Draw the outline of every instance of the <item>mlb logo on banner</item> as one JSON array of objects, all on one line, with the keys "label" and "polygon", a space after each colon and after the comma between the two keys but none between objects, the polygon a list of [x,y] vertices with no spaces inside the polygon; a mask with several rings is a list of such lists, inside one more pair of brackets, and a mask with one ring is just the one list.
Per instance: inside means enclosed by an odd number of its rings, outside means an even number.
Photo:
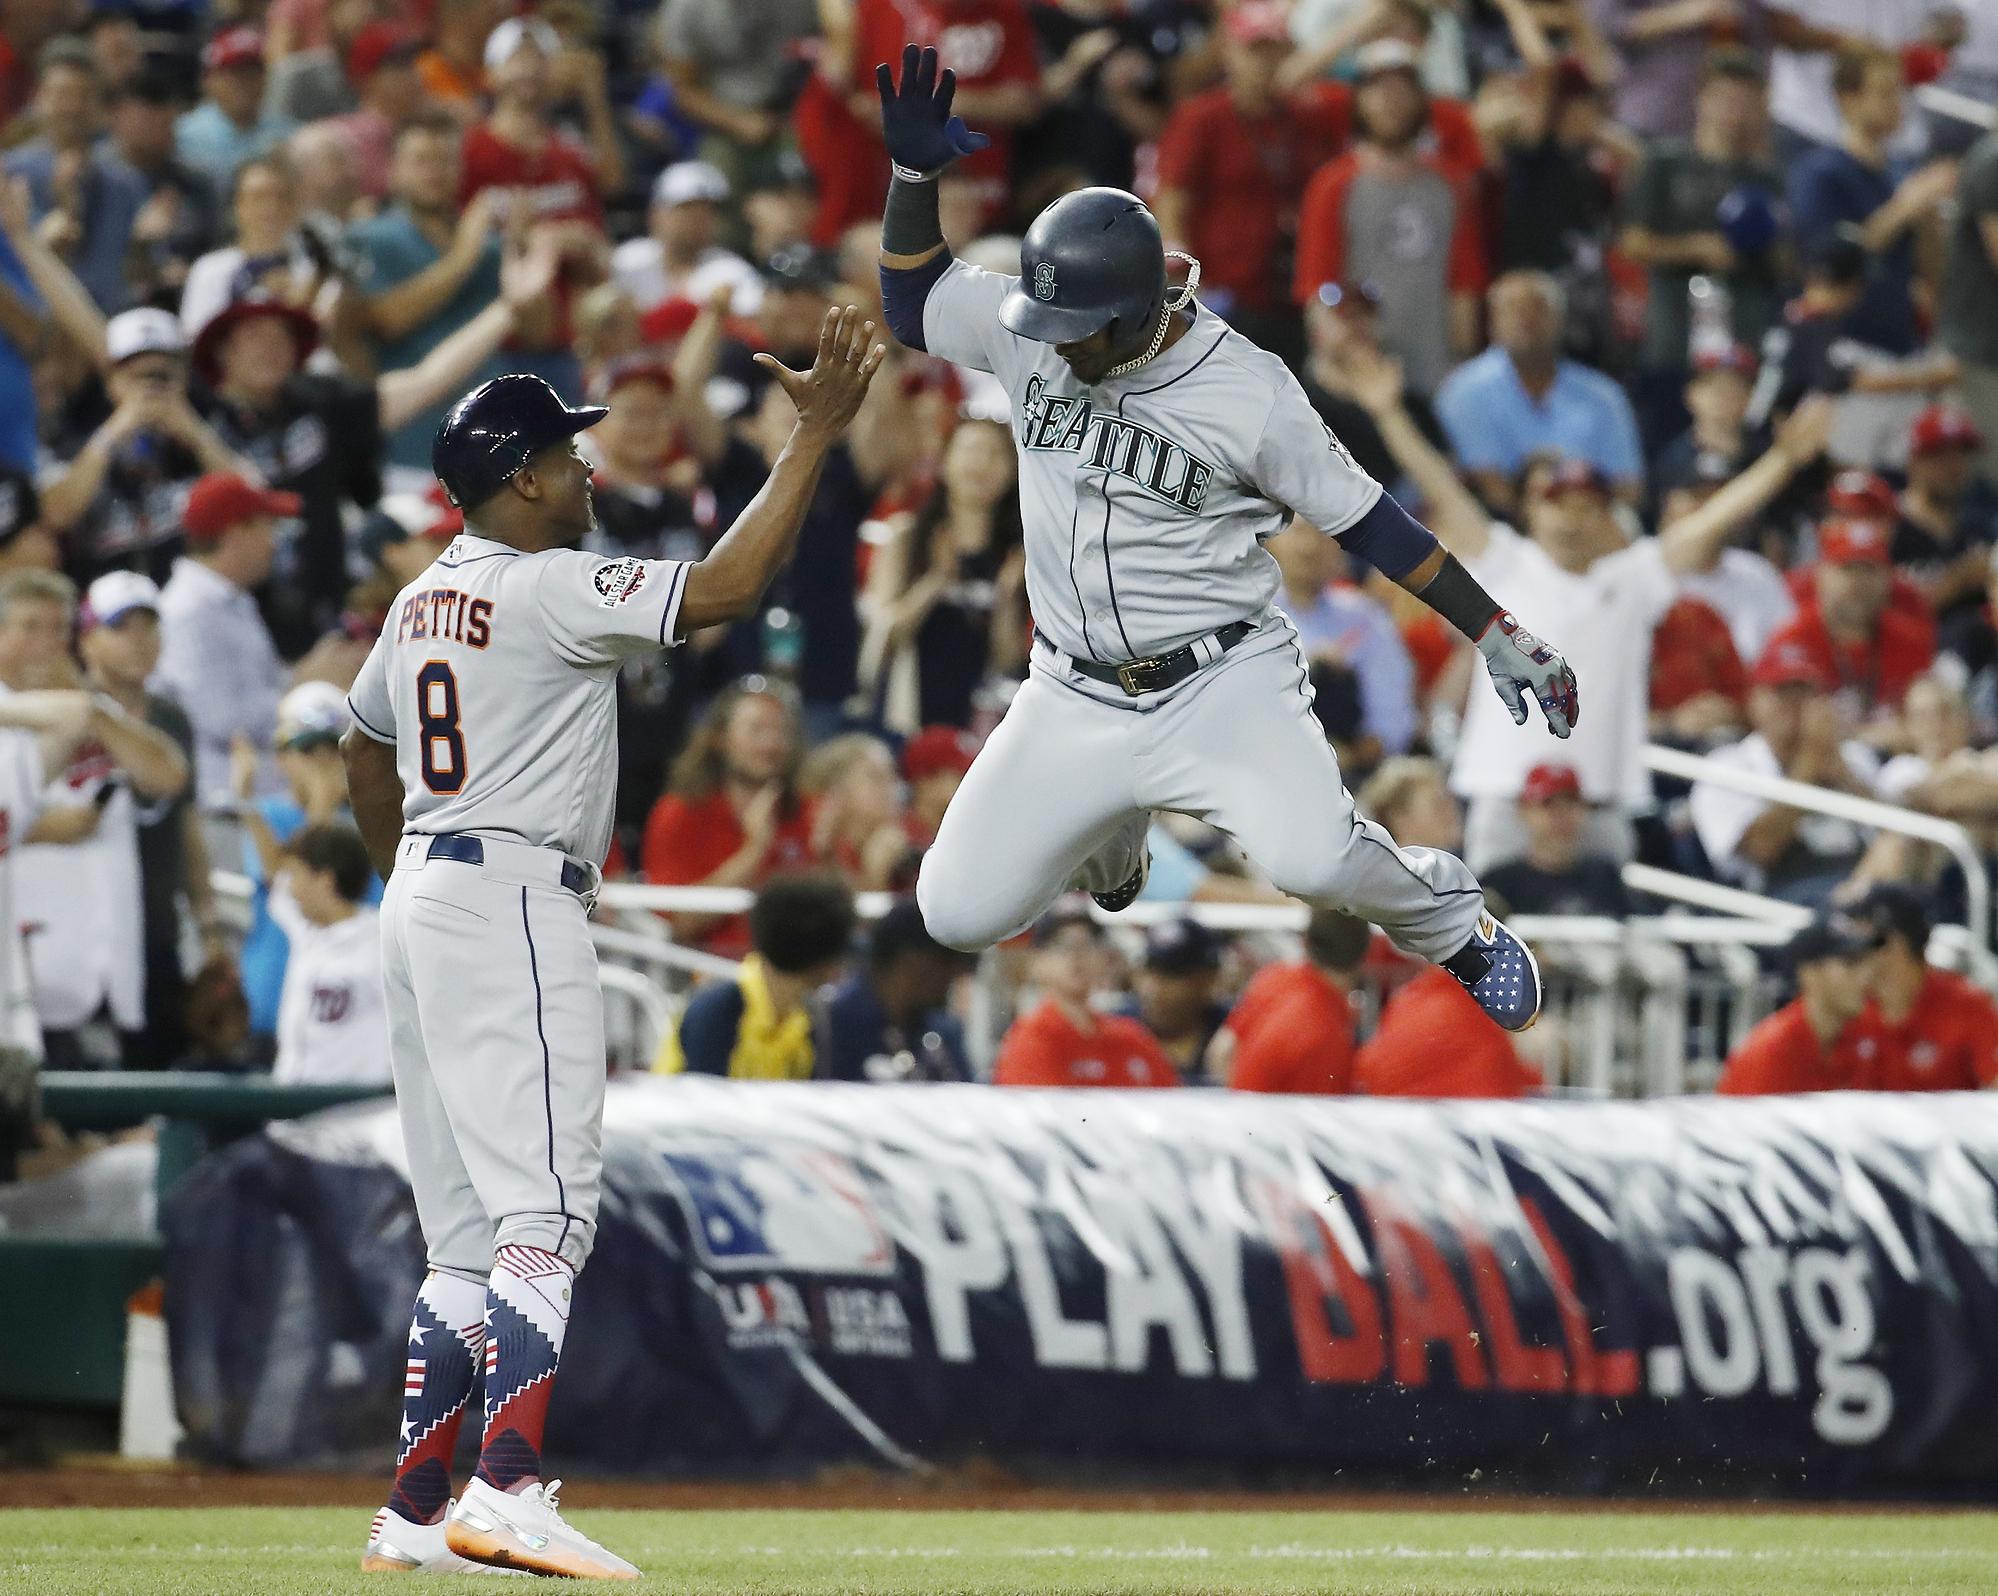
[{"label": "mlb logo on banner", "polygon": [[773,1270],[822,1275],[888,1275],[894,1271],[895,1249],[861,1174],[848,1158],[818,1149],[760,1150],[720,1141],[663,1155],[675,1192],[686,1212],[689,1230],[705,1266],[719,1271]]}]

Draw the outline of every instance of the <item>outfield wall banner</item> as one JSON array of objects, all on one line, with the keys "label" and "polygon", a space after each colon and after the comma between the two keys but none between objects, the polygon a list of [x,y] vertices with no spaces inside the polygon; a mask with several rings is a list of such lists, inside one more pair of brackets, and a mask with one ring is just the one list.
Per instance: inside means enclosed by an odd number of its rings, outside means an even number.
[{"label": "outfield wall banner", "polygon": [[[1421,1103],[1175,1092],[1008,1091],[982,1087],[766,1084],[688,1078],[621,1081],[608,1094],[604,1197],[596,1252],[580,1280],[549,1435],[562,1466],[670,1473],[801,1469],[836,1460],[1180,1465],[1544,1484],[1737,1482],[1821,1491],[1990,1491],[1998,1477],[1998,1097],[1954,1095],[1599,1103]],[[336,1111],[235,1144],[198,1166],[167,1203],[169,1329],[181,1416],[200,1455],[247,1464],[381,1464],[395,1433],[407,1314],[423,1261],[393,1110],[374,1105]]]}]

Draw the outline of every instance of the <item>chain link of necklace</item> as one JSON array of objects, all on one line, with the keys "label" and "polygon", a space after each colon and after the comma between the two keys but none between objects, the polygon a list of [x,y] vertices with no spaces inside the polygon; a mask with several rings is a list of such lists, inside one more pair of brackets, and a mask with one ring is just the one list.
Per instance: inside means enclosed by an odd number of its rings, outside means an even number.
[{"label": "chain link of necklace", "polygon": [[1166,251],[1166,259],[1186,262],[1188,272],[1186,282],[1181,288],[1167,292],[1150,346],[1142,354],[1112,367],[1105,374],[1105,379],[1121,376],[1142,367],[1156,357],[1160,352],[1174,315],[1191,303],[1200,280],[1201,268],[1197,260],[1181,251]]}]

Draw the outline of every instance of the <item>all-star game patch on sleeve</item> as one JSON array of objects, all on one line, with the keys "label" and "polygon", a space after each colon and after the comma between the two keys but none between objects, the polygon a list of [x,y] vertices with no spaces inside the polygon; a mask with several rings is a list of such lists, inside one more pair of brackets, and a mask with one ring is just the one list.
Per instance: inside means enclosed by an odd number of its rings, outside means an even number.
[{"label": "all-star game patch on sleeve", "polygon": [[537,583],[538,601],[557,653],[575,665],[611,664],[631,654],[675,644],[677,619],[689,569],[688,562],[627,557],[612,558],[580,551],[565,551],[548,557]]}]

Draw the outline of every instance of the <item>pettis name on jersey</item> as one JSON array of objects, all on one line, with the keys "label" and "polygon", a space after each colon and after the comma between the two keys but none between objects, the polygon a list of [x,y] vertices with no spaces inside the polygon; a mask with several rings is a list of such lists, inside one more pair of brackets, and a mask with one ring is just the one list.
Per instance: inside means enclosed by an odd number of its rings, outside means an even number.
[{"label": "pettis name on jersey", "polygon": [[461,643],[472,649],[484,650],[491,640],[492,600],[472,597],[455,588],[442,587],[423,590],[406,596],[398,614],[396,642],[427,639]]}]

